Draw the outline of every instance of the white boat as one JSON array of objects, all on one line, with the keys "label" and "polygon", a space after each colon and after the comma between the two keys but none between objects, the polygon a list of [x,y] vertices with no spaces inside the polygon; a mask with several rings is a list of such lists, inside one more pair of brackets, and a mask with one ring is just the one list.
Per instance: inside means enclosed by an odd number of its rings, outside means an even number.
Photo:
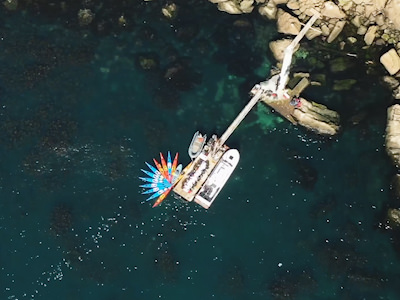
[{"label": "white boat", "polygon": [[206,181],[203,185],[198,193],[195,197],[194,201],[207,209],[209,208],[224,186],[236,167],[239,161],[240,157],[239,151],[235,149],[229,149],[224,153],[222,157],[213,170]]},{"label": "white boat", "polygon": [[194,160],[201,152],[202,151],[206,141],[206,135],[203,135],[198,131],[197,130],[193,137],[189,147],[188,149],[188,153],[191,159]]}]

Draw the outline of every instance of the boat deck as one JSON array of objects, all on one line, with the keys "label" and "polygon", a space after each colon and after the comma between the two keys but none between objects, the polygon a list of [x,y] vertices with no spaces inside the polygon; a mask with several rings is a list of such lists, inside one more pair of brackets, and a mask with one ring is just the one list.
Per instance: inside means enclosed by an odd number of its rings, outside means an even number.
[{"label": "boat deck", "polygon": [[192,201],[207,179],[214,168],[221,158],[226,149],[222,149],[213,155],[210,153],[206,154],[203,152],[185,169],[181,179],[178,184],[174,187],[173,191],[175,194],[188,201]]}]

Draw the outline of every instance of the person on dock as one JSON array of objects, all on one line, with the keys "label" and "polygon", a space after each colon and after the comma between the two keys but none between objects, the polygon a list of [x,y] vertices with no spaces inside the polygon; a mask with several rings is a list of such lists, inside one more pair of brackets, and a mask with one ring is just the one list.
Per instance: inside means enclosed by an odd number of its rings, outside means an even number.
[{"label": "person on dock", "polygon": [[298,97],[293,97],[290,101],[290,105],[294,106],[296,108],[300,108],[302,104],[301,101],[302,100]]}]

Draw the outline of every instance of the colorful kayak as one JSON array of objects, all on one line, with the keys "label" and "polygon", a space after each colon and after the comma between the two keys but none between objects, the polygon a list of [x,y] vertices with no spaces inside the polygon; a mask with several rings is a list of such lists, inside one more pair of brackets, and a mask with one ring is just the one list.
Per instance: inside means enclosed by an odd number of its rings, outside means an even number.
[{"label": "colorful kayak", "polygon": [[170,152],[168,150],[167,157],[166,161],[162,153],[160,153],[160,164],[155,158],[153,160],[155,167],[146,162],[145,163],[149,170],[142,170],[148,177],[138,177],[146,183],[139,186],[145,190],[141,193],[145,195],[151,194],[146,200],[147,201],[157,198],[156,202],[152,205],[155,207],[162,203],[178,181],[179,181],[181,177],[182,166],[180,163],[178,166],[178,154],[177,152],[173,161],[172,161]]}]

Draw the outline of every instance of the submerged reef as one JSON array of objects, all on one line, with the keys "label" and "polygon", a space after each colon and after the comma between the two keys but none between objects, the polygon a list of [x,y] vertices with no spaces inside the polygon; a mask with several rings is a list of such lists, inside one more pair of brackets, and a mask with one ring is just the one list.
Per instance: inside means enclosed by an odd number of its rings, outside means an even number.
[{"label": "submerged reef", "polygon": [[268,289],[273,298],[277,300],[290,299],[298,299],[299,296],[307,295],[310,296],[314,293],[317,286],[317,282],[312,273],[308,271],[304,270],[301,271],[295,270],[286,273],[280,274],[275,277],[267,286]]},{"label": "submerged reef", "polygon": [[58,236],[60,236],[64,235],[69,231],[71,230],[73,223],[73,216],[71,208],[64,204],[60,204],[56,206],[55,206],[52,212],[51,217],[51,223],[50,228],[53,233]]}]

